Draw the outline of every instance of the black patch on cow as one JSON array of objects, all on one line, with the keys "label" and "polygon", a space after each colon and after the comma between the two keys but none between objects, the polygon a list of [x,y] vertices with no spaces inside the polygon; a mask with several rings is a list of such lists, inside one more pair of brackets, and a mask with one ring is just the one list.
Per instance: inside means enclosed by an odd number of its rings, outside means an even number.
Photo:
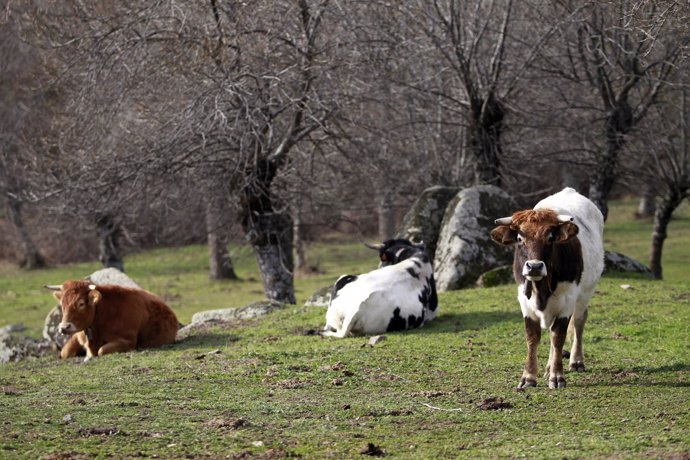
[{"label": "black patch on cow", "polygon": [[528,281],[525,281],[525,285],[524,292],[528,300],[531,298],[532,292],[532,283]]},{"label": "black patch on cow", "polygon": [[417,260],[416,259],[412,259],[412,261],[417,268],[421,268],[422,264]]},{"label": "black patch on cow", "polygon": [[346,285],[358,279],[357,275],[344,275],[337,280],[333,288],[331,300],[337,298],[337,292],[343,288]]},{"label": "black patch on cow", "polygon": [[419,279],[419,272],[417,272],[411,267],[409,267],[405,270],[414,278]]},{"label": "black patch on cow", "polygon": [[390,321],[387,328],[387,332],[402,331],[406,329],[407,324],[406,319],[401,316],[400,313],[401,309],[397,306],[393,312],[393,316]]},{"label": "black patch on cow", "polygon": [[422,311],[422,314],[418,317],[415,315],[409,315],[408,318],[408,327],[409,329],[416,328],[420,327],[423,324],[424,320],[424,311]]},{"label": "black patch on cow", "polygon": [[422,244],[414,244],[405,239],[392,239],[384,242],[382,247],[379,251],[380,260],[383,262],[383,265],[393,265],[405,260],[415,257],[419,258],[423,263],[429,262],[429,257],[426,253],[426,247]]},{"label": "black patch on cow", "polygon": [[419,301],[422,303],[423,309],[428,309],[431,311],[435,311],[438,305],[438,298],[435,284],[435,280],[432,274],[432,276],[426,278],[426,283],[422,289],[418,297]]}]

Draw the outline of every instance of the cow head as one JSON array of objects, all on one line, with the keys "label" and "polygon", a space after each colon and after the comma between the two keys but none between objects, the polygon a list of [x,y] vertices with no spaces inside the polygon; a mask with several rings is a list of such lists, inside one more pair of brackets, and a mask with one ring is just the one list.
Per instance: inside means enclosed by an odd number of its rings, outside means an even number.
[{"label": "cow head", "polygon": [[58,286],[45,286],[56,291],[52,294],[60,303],[62,311],[62,319],[58,327],[61,334],[70,335],[89,328],[94,320],[96,306],[102,297],[101,293],[96,289],[96,286],[86,281],[68,281]]},{"label": "cow head", "polygon": [[558,215],[555,211],[548,209],[534,209],[515,212],[511,217],[502,218],[495,221],[498,226],[491,231],[491,236],[494,241],[504,245],[515,245],[516,260],[522,262],[522,276],[531,281],[539,281],[548,274],[547,267],[551,260],[554,245],[565,243],[577,235],[579,230],[572,217],[565,215]]},{"label": "cow head", "polygon": [[408,240],[404,239],[391,239],[379,244],[366,244],[367,247],[378,250],[382,266],[393,265],[417,255],[423,254],[426,259],[425,261],[428,261],[428,257],[425,246],[422,244],[414,244]]}]

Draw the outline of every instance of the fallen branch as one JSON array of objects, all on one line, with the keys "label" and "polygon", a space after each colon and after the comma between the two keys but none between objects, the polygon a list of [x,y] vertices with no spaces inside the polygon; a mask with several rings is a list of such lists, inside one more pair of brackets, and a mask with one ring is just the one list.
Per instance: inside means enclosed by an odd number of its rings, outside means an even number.
[{"label": "fallen branch", "polygon": [[436,410],[450,412],[462,411],[462,409],[460,408],[452,408],[450,409],[442,408],[431,405],[427,403],[423,403],[421,404],[431,409]]}]

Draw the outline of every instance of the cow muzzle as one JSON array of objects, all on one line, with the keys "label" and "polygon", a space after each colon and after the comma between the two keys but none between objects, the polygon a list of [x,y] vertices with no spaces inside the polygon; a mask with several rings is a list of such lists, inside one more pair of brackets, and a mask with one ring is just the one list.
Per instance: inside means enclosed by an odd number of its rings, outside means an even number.
[{"label": "cow muzzle", "polygon": [[525,262],[522,270],[522,274],[527,280],[532,281],[539,281],[547,275],[546,265],[543,261],[537,260],[529,260]]},{"label": "cow muzzle", "polygon": [[73,323],[69,322],[61,322],[58,326],[59,332],[64,335],[71,335],[78,331],[76,327]]}]

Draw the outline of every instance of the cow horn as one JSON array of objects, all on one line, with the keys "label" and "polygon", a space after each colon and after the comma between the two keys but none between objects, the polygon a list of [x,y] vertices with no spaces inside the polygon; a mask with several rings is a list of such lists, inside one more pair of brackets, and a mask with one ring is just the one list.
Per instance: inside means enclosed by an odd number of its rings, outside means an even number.
[{"label": "cow horn", "polygon": [[62,285],[44,285],[44,288],[55,291],[58,291],[62,290]]},{"label": "cow horn", "polygon": [[574,221],[574,218],[573,217],[569,215],[565,215],[559,214],[557,217],[558,221],[562,223],[570,222]]},{"label": "cow horn", "polygon": [[365,246],[371,249],[378,250],[380,250],[384,248],[386,246],[382,243],[377,244],[365,243],[364,243]]},{"label": "cow horn", "polygon": [[507,217],[501,218],[495,220],[495,224],[500,225],[510,225],[512,222],[512,216]]}]

